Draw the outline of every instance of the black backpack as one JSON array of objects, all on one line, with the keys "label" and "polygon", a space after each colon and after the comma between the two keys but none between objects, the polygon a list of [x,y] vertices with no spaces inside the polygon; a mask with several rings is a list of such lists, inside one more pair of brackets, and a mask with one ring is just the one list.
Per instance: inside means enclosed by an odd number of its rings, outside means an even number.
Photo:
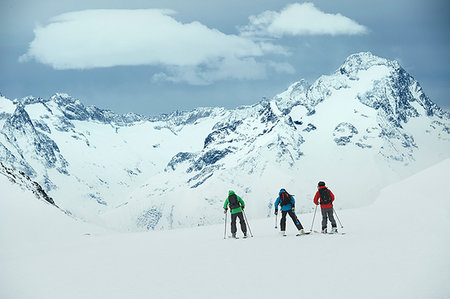
[{"label": "black backpack", "polygon": [[284,206],[292,203],[291,195],[285,191],[280,194],[281,206]]},{"label": "black backpack", "polygon": [[236,194],[231,194],[233,195],[229,195],[229,197],[228,197],[230,209],[235,209],[240,207],[240,204],[237,198]]},{"label": "black backpack", "polygon": [[320,204],[322,205],[324,204],[328,204],[332,202],[329,190],[326,188],[323,188],[319,189],[320,200]]}]

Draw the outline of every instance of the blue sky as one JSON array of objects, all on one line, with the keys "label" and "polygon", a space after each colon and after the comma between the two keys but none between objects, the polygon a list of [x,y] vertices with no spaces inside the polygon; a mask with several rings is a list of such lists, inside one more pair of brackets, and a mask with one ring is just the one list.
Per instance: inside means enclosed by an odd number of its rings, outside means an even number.
[{"label": "blue sky", "polygon": [[350,54],[367,50],[381,57],[397,60],[420,83],[431,100],[446,109],[450,109],[450,66],[449,1],[383,0],[378,1],[336,0],[302,2],[257,0],[249,1],[222,0],[204,1],[144,1],[140,0],[116,1],[112,0],[46,1],[3,0],[0,5],[0,93],[9,98],[19,98],[30,95],[46,98],[57,92],[64,92],[80,99],[83,103],[122,113],[131,112],[152,115],[180,110],[188,110],[201,106],[220,106],[231,108],[241,105],[255,103],[265,97],[270,98],[286,89],[290,84],[303,78],[312,83],[318,76],[333,73]]}]

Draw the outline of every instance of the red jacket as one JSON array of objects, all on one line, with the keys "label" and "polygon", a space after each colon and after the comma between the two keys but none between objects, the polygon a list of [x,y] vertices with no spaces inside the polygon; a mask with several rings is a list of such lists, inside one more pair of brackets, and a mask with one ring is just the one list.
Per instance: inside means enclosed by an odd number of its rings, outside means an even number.
[{"label": "red jacket", "polygon": [[[335,198],[333,193],[328,188],[329,194],[330,192],[331,201],[333,201],[330,203],[321,205],[321,208],[324,209],[332,208],[333,206],[332,202],[334,201]],[[318,205],[319,203],[320,194],[319,191],[317,191],[314,198],[314,204]],[[326,188],[326,186],[322,186],[318,188],[321,189]]]}]

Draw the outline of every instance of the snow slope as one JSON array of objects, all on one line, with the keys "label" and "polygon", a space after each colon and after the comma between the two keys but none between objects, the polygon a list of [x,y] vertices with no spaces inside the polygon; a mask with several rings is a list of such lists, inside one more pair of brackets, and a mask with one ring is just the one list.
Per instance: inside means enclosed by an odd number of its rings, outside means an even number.
[{"label": "snow slope", "polygon": [[[196,228],[134,233],[111,233],[69,218],[54,207],[21,190],[0,175],[1,194],[0,223],[0,298],[10,299],[93,298],[276,298],[449,298],[450,261],[447,256],[450,245],[450,197],[445,189],[449,178],[450,158],[446,160],[382,190],[374,203],[364,208],[337,210],[347,235],[329,235],[315,234],[299,237],[294,237],[294,227],[288,218],[287,226],[288,238],[280,237],[274,227],[274,218],[249,219],[254,237],[246,240],[223,239],[224,225],[215,225]],[[313,214],[298,215],[305,227],[310,228]],[[336,207],[339,207],[340,195],[336,193]],[[319,228],[319,220],[316,216],[315,230]],[[247,210],[251,212],[252,206],[248,205]]]}]

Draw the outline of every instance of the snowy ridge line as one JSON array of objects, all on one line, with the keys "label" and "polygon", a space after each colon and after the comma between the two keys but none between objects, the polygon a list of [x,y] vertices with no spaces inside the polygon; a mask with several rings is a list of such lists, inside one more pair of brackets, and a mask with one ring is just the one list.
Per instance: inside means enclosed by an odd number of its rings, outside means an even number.
[{"label": "snowy ridge line", "polygon": [[[16,185],[23,190],[31,193],[38,199],[56,208],[63,213],[71,218],[71,219],[78,220],[78,218],[73,216],[69,211],[63,209],[56,204],[54,200],[42,187],[39,183],[33,180],[27,175],[24,172],[11,167],[7,167],[3,162],[0,162],[0,174],[7,178],[10,182]],[[15,199],[9,198],[7,200],[13,200]]]},{"label": "snowy ridge line", "polygon": [[352,55],[331,75],[322,76],[311,85],[304,80],[292,84],[289,88],[272,99],[230,110],[222,108],[198,108],[189,112],[176,112],[151,120],[134,115],[120,116],[108,111],[84,106],[80,101],[65,94],[58,94],[47,100],[29,97],[15,102],[0,96],[0,161],[22,172],[40,184],[48,195],[58,199],[58,205],[75,217],[119,230],[158,230],[220,223],[223,217],[219,212],[227,190],[235,189],[249,206],[249,217],[258,218],[270,216],[274,198],[280,188],[286,188],[297,195],[297,212],[304,213],[311,211],[311,201],[318,181],[325,180],[335,192],[341,208],[351,208],[370,205],[382,188],[450,156],[450,118],[427,97],[417,81],[395,62],[365,52]]},{"label": "snowy ridge line", "polygon": [[4,165],[3,162],[0,162],[0,174],[4,175],[9,181],[20,186],[24,190],[31,191],[37,198],[46,202],[58,208],[59,208],[55,203],[52,197],[49,196],[43,189],[40,184],[35,181],[31,180],[25,173],[21,171],[17,171],[17,170],[13,168],[9,168]]}]

